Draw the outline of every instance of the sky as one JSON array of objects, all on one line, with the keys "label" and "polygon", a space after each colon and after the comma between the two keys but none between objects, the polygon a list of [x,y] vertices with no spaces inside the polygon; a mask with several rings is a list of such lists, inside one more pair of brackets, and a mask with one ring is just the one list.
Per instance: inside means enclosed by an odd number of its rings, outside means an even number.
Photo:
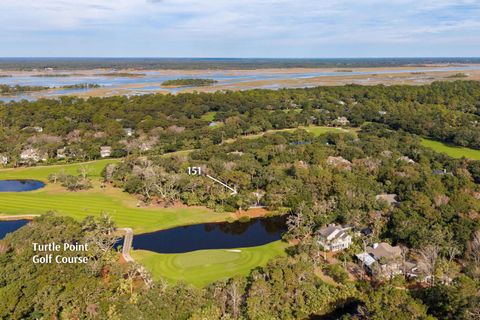
[{"label": "sky", "polygon": [[264,57],[299,58],[379,57],[480,57],[480,0],[288,0],[0,0],[0,57]]}]

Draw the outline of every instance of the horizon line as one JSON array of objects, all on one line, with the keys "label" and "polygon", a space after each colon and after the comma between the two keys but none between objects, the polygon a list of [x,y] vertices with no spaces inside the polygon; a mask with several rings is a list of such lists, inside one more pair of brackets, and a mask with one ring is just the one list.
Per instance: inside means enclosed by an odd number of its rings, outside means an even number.
[{"label": "horizon line", "polygon": [[383,59],[480,59],[480,56],[383,56],[361,57],[284,57],[236,57],[208,56],[200,57],[190,56],[117,56],[0,56],[0,59],[287,59],[301,59],[305,60],[310,59]]}]

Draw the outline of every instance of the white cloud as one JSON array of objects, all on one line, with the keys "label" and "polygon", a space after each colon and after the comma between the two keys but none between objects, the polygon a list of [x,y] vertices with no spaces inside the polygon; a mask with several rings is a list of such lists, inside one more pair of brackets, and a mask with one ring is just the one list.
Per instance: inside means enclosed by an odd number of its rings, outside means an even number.
[{"label": "white cloud", "polygon": [[[178,48],[177,52],[194,49],[204,43],[207,48],[223,48],[223,53],[243,46],[250,46],[249,51],[266,51],[275,46],[293,46],[318,49],[336,45],[383,44],[434,42],[444,43],[449,40],[456,42],[464,38],[480,40],[480,25],[477,21],[480,14],[480,4],[473,0],[329,0],[115,0],[0,0],[0,20],[4,26],[0,31],[0,42],[11,42],[11,36],[17,36],[20,42],[37,42],[38,37],[43,37],[45,42],[83,40],[87,39],[98,46],[108,45],[115,41],[126,41],[150,48],[161,48],[148,41],[156,40]],[[169,48],[174,53],[174,48]]]}]

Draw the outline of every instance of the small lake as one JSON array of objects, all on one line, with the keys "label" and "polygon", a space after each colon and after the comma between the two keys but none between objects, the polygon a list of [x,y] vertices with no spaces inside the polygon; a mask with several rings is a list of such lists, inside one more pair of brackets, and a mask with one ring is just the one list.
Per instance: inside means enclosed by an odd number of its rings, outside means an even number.
[{"label": "small lake", "polygon": [[36,190],[44,187],[45,183],[42,182],[37,180],[0,180],[0,192],[23,192]]},{"label": "small lake", "polygon": [[260,246],[275,241],[280,240],[282,233],[286,231],[285,217],[272,217],[270,218],[263,218],[253,219],[248,222],[218,223],[214,223],[200,224],[180,227],[143,234],[135,235],[133,239],[133,248],[137,250],[146,250],[161,253],[183,253],[197,250],[210,249],[227,249]]},{"label": "small lake", "polygon": [[27,224],[30,221],[26,220],[15,220],[13,221],[0,221],[0,239],[2,239],[5,237],[7,233],[9,233],[13,232]]}]

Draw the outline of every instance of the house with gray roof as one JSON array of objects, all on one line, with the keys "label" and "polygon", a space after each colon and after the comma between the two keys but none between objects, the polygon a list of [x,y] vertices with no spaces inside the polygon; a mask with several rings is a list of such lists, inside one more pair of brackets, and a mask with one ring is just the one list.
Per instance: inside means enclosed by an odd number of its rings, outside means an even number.
[{"label": "house with gray roof", "polygon": [[348,227],[343,227],[339,225],[331,224],[318,230],[317,234],[318,238],[318,242],[326,251],[330,251],[334,252],[348,248],[352,243],[352,236],[347,232],[352,228]]},{"label": "house with gray roof", "polygon": [[445,169],[436,169],[431,172],[435,175],[442,175],[440,176],[447,175],[454,175],[450,172],[449,172]]},{"label": "house with gray roof", "polygon": [[396,275],[403,274],[410,277],[416,276],[417,266],[413,263],[405,260],[402,254],[402,249],[398,246],[392,246],[387,243],[383,242],[381,243],[375,243],[371,246],[366,247],[366,251],[355,255],[357,259],[365,268],[369,274],[382,278],[390,278]]}]

